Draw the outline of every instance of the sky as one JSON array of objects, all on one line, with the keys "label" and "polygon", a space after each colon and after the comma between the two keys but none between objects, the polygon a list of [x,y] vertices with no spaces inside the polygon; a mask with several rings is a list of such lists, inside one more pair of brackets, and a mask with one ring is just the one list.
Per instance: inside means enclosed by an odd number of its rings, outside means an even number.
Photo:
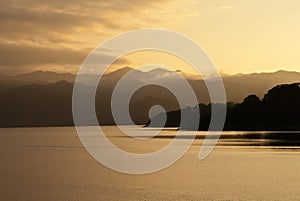
[{"label": "sky", "polygon": [[[46,1],[38,0],[9,0],[0,2],[0,74],[15,74],[38,70],[76,73],[87,55],[96,47],[109,38],[126,31],[144,28],[158,28],[169,29],[183,34],[199,44],[208,54],[216,65],[219,72],[227,74],[261,72],[271,72],[279,70],[300,71],[300,0],[294,0],[194,0],[154,0],[150,1],[138,0],[91,0],[87,1],[77,0],[50,0]],[[120,59],[114,65],[112,69],[128,66],[137,67],[150,62],[160,63],[175,69],[190,72],[190,67],[171,55],[160,55],[156,52],[137,52]],[[109,52],[103,52],[102,58],[110,57]]]}]

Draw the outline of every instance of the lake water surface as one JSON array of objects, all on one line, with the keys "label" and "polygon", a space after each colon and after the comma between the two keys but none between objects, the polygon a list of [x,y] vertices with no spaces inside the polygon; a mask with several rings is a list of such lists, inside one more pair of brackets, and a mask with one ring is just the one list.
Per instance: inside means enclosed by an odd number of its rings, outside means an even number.
[{"label": "lake water surface", "polygon": [[[82,145],[74,127],[54,128],[0,128],[0,200],[50,200],[128,200],[132,201],[139,200],[250,200],[300,200],[300,132],[224,132],[217,146],[205,160],[198,160],[198,154],[206,132],[199,132],[193,144],[184,156],[170,167],[155,173],[143,175],[132,175],[116,172],[105,167],[92,158]],[[177,130],[166,129],[152,139],[136,139],[128,138],[113,126],[102,127],[106,134],[113,143],[122,149],[134,153],[148,153],[161,149],[169,143],[177,133]],[[147,128],[141,137],[147,137]],[[186,135],[182,139],[190,137]]]}]

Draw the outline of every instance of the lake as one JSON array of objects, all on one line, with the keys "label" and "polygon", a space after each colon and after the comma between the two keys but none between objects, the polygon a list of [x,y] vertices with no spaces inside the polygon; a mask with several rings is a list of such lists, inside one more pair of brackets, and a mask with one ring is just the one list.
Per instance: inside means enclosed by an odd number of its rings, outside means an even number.
[{"label": "lake", "polygon": [[[185,155],[173,165],[159,172],[143,175],[132,175],[116,172],[105,167],[91,157],[81,143],[74,127],[50,128],[0,128],[0,199],[5,201],[14,200],[42,201],[65,200],[128,200],[132,201],[139,200],[148,200],[152,201],[163,200],[300,200],[300,153],[299,132],[224,132],[218,144],[210,155],[202,161],[197,158],[206,132],[198,132],[196,139]],[[116,145],[126,151],[136,153],[149,153],[162,148],[171,142],[177,131],[170,129],[163,130],[160,134],[151,139],[144,140],[125,137],[115,126],[106,126],[102,128],[110,140]],[[147,137],[147,128],[142,137]]]}]

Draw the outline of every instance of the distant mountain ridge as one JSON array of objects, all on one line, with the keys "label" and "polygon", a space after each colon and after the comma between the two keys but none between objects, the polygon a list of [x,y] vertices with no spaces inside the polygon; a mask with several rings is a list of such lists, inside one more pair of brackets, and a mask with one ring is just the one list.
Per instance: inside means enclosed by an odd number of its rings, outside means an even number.
[{"label": "distant mountain ridge", "polygon": [[[250,94],[257,94],[261,99],[265,92],[274,86],[280,84],[288,84],[300,81],[300,72],[296,72],[280,70],[272,73],[257,73],[245,74],[227,75],[223,77],[223,81],[225,88],[228,101],[237,102],[241,102],[243,98]],[[148,72],[137,70],[127,66],[118,70],[104,74],[100,80],[105,89],[112,89],[121,77],[130,72],[130,78],[133,82],[128,84],[144,83],[148,80],[162,79],[166,82],[172,83],[175,87],[178,85],[176,73],[178,73],[182,76],[185,77],[197,94],[199,102],[210,103],[208,91],[204,82],[200,77],[195,78],[195,75],[191,75],[178,71],[169,71],[165,69],[157,68],[159,69],[153,69]],[[64,80],[71,83],[75,81],[77,75],[68,73],[59,73],[47,71],[35,71],[35,72],[20,74],[13,76],[0,76],[0,89],[21,86],[30,84],[49,85]],[[87,81],[99,78],[99,75],[86,74],[81,76]],[[127,86],[124,86],[125,91]]]},{"label": "distant mountain ridge", "polygon": [[[0,127],[29,126],[56,126],[73,125],[72,112],[72,95],[73,85],[76,75],[67,73],[60,73],[36,71],[38,72],[29,73],[13,76],[0,76]],[[174,74],[179,73],[185,77],[194,90],[199,103],[210,103],[209,95],[204,81],[180,72],[170,71],[163,69],[155,69],[148,72],[144,72],[127,67],[103,75],[97,90],[96,99],[96,111],[100,124],[115,124],[110,110],[111,96],[116,84],[126,73],[130,72],[129,78],[130,82],[121,86],[121,91],[126,91],[129,85],[140,85],[148,80],[162,79],[179,89],[178,77]],[[240,102],[250,94],[256,94],[261,98],[270,89],[276,85],[281,84],[288,84],[300,81],[300,73],[296,72],[279,71],[274,73],[265,73],[227,76],[223,77],[224,84],[228,101]],[[149,109],[154,105],[162,105],[168,111],[174,111],[180,109],[176,98],[167,90],[161,87],[152,85],[148,85],[138,90],[131,99],[130,104],[130,113],[135,123],[139,124],[143,124],[147,122]],[[98,79],[97,75],[87,74],[82,77],[87,80]],[[87,83],[86,87],[90,87]]]},{"label": "distant mountain ridge", "polygon": [[[49,71],[32,71],[34,72],[25,73],[14,75],[0,75],[0,80],[15,80],[27,82],[47,82],[52,83],[57,82],[63,80],[70,82],[74,82],[77,74],[67,73],[61,73]],[[274,81],[278,81],[283,82],[292,80],[299,79],[300,72],[292,71],[279,70],[275,72],[264,72],[260,73],[240,74],[242,73],[230,75],[226,74],[222,75],[223,80],[233,79],[237,80],[240,78],[255,78],[262,79],[266,77],[270,78]],[[127,73],[131,71],[135,71],[137,75],[145,75],[147,74],[153,76],[159,76],[168,74],[170,75],[178,73],[189,79],[197,80],[202,78],[198,76],[181,72],[183,71],[169,71],[165,69],[159,68],[153,69],[147,72],[142,71],[129,67],[125,67],[119,69],[115,71],[104,74],[104,76],[112,76],[117,77],[122,76]],[[91,74],[87,74],[84,76],[98,76]]]}]

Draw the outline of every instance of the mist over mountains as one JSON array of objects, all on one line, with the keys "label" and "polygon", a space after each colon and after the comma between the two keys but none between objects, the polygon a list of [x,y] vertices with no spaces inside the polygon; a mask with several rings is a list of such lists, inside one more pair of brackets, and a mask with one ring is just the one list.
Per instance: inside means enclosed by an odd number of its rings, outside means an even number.
[{"label": "mist over mountains", "polygon": [[[31,73],[21,74],[13,76],[8,76],[0,75],[0,94],[1,98],[0,103],[0,127],[27,126],[62,126],[73,125],[72,110],[72,96],[73,84],[77,75],[66,73],[61,73],[37,71]],[[144,72],[127,67],[102,75],[96,95],[96,111],[100,124],[114,124],[110,108],[111,96],[113,90],[118,81],[127,73],[130,72],[129,78],[130,82],[121,86],[121,91],[127,89],[129,85],[140,84],[144,83],[149,80],[158,80],[162,79],[176,87],[181,87],[178,83],[176,73],[185,77],[196,93],[199,103],[209,103],[210,101],[207,89],[203,80],[181,72],[170,71],[163,69],[155,69],[148,72]],[[233,102],[240,102],[250,94],[257,94],[261,99],[267,91],[276,85],[292,83],[300,81],[300,73],[296,72],[282,71],[278,71],[273,73],[260,73],[232,75],[223,77],[224,85],[226,90],[227,100]],[[179,110],[179,105],[173,94],[164,88],[154,85],[149,85],[139,89],[132,97],[129,108],[132,119],[137,124],[145,124],[148,119],[148,111],[154,105],[162,105],[166,111]],[[98,79],[98,76],[87,74],[82,76],[87,80],[94,79]]]}]

